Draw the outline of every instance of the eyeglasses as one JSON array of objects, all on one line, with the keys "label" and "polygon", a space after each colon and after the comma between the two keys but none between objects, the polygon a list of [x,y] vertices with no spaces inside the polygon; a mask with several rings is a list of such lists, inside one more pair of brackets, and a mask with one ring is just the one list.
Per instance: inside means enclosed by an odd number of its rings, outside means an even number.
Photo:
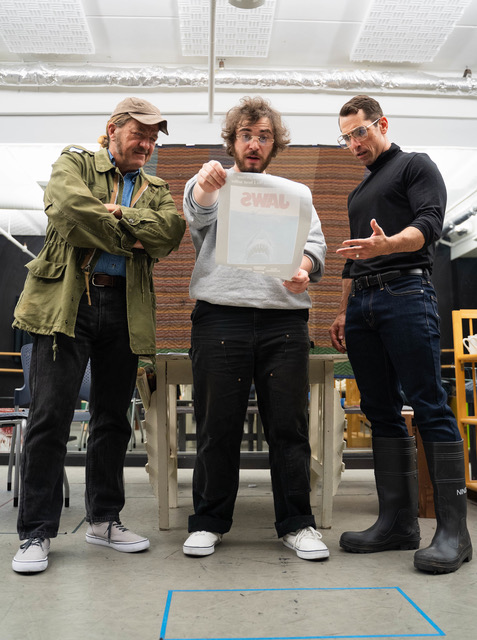
[{"label": "eyeglasses", "polygon": [[253,139],[257,139],[259,144],[262,146],[266,146],[274,142],[274,138],[269,136],[265,135],[254,136],[247,133],[241,133],[236,135],[236,139],[243,143],[243,144],[247,144],[252,143]]},{"label": "eyeglasses", "polygon": [[363,125],[356,128],[347,134],[339,136],[337,140],[339,145],[343,148],[348,148],[351,143],[351,138],[358,140],[365,140],[368,136],[368,128],[376,124],[381,118],[379,117],[373,122],[366,126]]}]

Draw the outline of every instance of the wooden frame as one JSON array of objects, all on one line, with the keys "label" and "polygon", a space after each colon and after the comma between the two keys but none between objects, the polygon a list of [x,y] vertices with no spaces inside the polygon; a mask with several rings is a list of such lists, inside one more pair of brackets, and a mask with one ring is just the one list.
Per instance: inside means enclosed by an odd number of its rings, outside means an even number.
[{"label": "wooden frame", "polygon": [[[477,332],[477,309],[463,309],[452,311],[456,389],[456,401],[457,423],[463,439],[466,444],[469,440],[469,426],[477,427],[477,418],[476,411],[477,407],[476,374],[477,354],[471,354],[464,352],[464,338]],[[472,492],[472,499],[477,499],[477,480],[472,480],[470,476],[469,455],[469,446],[464,446],[466,484],[468,492]],[[465,368],[470,368],[473,382],[473,391],[474,409],[473,414],[469,416],[469,408],[466,398],[466,390],[465,386],[466,378]],[[475,447],[475,441],[470,445]],[[464,326],[468,327],[464,333]]]},{"label": "wooden frame", "polygon": [[[311,505],[318,508],[317,524],[321,528],[331,528],[332,512],[332,499],[343,468],[342,458],[343,446],[344,413],[341,407],[338,395],[334,388],[334,364],[338,361],[347,361],[347,355],[337,354],[311,354],[309,363],[310,393],[310,427],[309,432],[311,451]],[[159,528],[163,531],[169,529],[169,508],[177,506],[177,407],[176,384],[192,384],[192,371],[191,362],[187,354],[170,353],[156,355],[156,373],[157,387],[151,398],[145,421],[147,438],[146,447],[148,458],[146,469],[155,494],[158,499],[158,512]],[[321,479],[321,495],[318,499],[317,488]]]}]

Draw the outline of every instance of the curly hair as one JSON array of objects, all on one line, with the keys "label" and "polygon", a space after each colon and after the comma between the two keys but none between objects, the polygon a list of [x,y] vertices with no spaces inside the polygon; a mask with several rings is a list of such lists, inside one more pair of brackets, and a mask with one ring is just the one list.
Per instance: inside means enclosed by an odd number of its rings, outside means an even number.
[{"label": "curly hair", "polygon": [[345,117],[352,114],[357,114],[361,110],[362,110],[366,118],[372,121],[377,119],[383,117],[383,112],[379,103],[374,99],[366,95],[362,94],[354,97],[344,104],[339,113],[339,117]]},{"label": "curly hair", "polygon": [[282,122],[280,113],[273,108],[268,101],[261,97],[250,97],[246,96],[240,100],[239,104],[228,111],[225,118],[222,130],[222,138],[224,139],[227,153],[233,157],[237,129],[242,123],[253,124],[263,118],[268,118],[271,124],[274,137],[274,143],[271,157],[275,157],[279,151],[283,150],[290,141],[290,135],[288,129]]},{"label": "curly hair", "polygon": [[115,124],[119,128],[123,127],[128,121],[134,119],[128,114],[120,114],[111,117],[108,121],[106,127],[106,134],[101,135],[98,139],[98,143],[100,144],[101,148],[109,148],[110,140],[108,129],[109,124],[111,123]]}]

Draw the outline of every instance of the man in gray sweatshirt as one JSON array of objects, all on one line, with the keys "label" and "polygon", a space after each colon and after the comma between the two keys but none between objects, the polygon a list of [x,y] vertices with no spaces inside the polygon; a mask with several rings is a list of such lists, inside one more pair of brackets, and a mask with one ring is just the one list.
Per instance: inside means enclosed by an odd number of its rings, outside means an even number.
[{"label": "man in gray sweatshirt", "polygon": [[189,519],[189,536],[183,546],[185,555],[204,556],[212,554],[232,525],[233,511],[239,483],[240,448],[252,379],[257,393],[258,406],[268,444],[277,533],[285,546],[296,551],[298,557],[311,560],[327,559],[329,552],[316,528],[310,505],[310,449],[308,435],[308,364],[310,344],[307,321],[311,302],[307,289],[309,282],[318,282],[323,275],[326,246],[319,219],[313,207],[311,224],[298,274],[287,281],[251,270],[240,269],[216,263],[217,211],[221,188],[225,185],[228,172],[264,173],[271,160],[289,143],[289,134],[278,113],[265,99],[245,97],[227,113],[222,133],[228,153],[234,158],[235,165],[227,172],[218,161],[207,162],[185,187],[184,210],[196,251],[196,262],[190,285],[190,296],[197,301],[192,314],[191,356],[194,382],[194,402],[197,431],[197,453],[193,481],[194,514]]}]

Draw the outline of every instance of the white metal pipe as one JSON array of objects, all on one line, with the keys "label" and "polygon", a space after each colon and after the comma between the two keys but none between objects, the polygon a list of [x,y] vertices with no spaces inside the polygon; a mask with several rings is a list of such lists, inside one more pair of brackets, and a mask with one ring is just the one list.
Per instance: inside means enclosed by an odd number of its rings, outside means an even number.
[{"label": "white metal pipe", "polygon": [[209,34],[209,57],[208,61],[209,67],[208,98],[208,108],[209,122],[213,122],[214,114],[214,103],[215,81],[215,42],[216,20],[216,0],[210,0]]}]

